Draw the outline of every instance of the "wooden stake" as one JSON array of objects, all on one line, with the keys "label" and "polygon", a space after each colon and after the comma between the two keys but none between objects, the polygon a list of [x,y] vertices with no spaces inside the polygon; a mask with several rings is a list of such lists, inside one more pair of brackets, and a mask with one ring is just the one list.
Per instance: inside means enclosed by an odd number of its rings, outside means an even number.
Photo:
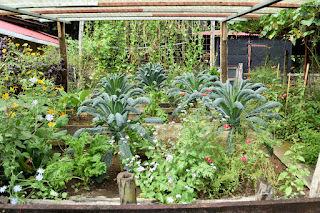
[{"label": "wooden stake", "polygon": [[228,77],[228,41],[227,22],[221,22],[220,29],[221,29],[220,46],[220,80],[223,84],[224,83],[227,81]]},{"label": "wooden stake", "polygon": [[60,56],[65,69],[62,73],[62,86],[63,86],[65,91],[68,92],[68,67],[67,52],[67,48],[65,36],[65,23],[57,22],[58,33],[58,37],[60,52]]},{"label": "wooden stake", "polygon": [[289,96],[290,83],[291,79],[291,73],[289,73],[288,85],[287,90],[286,99],[285,114],[287,113],[287,109]]},{"label": "wooden stake", "polygon": [[277,72],[277,80],[279,78],[280,70],[280,63],[278,63]]},{"label": "wooden stake", "polygon": [[77,81],[77,89],[83,88],[82,87],[83,76],[82,69],[82,51],[83,37],[84,25],[84,21],[79,21],[79,35],[78,37],[79,45],[78,49],[79,47],[79,81]]},{"label": "wooden stake", "polygon": [[117,180],[119,191],[120,201],[121,205],[131,204],[135,204],[137,203],[136,196],[136,189],[135,178],[134,174],[126,172],[122,172],[117,175]]},{"label": "wooden stake", "polygon": [[306,71],[304,77],[304,83],[303,94],[305,94],[306,86],[307,86],[308,74],[310,66],[310,65],[308,62],[306,69]]},{"label": "wooden stake", "polygon": [[287,78],[288,64],[288,57],[289,53],[286,49],[284,59],[284,65],[283,80],[283,84],[284,86],[287,82]]},{"label": "wooden stake", "polygon": [[320,152],[319,154],[316,166],[315,172],[314,172],[311,184],[309,196],[311,198],[319,197],[320,189]]},{"label": "wooden stake", "polygon": [[215,58],[215,21],[211,21],[211,27],[210,42],[210,68],[211,70],[214,66]]}]

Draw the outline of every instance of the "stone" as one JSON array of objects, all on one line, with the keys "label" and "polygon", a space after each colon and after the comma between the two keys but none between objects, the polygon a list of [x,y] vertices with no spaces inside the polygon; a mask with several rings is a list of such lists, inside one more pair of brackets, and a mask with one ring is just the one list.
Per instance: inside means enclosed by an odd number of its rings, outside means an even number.
[{"label": "stone", "polygon": [[257,183],[255,199],[258,200],[272,200],[273,198],[273,193],[274,189],[272,185],[266,181],[262,179],[259,178]]}]

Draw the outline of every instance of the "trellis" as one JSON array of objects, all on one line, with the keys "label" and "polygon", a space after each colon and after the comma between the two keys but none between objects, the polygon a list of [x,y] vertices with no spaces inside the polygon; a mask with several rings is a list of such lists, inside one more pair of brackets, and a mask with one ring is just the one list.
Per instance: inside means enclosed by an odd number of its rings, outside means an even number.
[{"label": "trellis", "polygon": [[[249,18],[258,18],[262,15],[267,14],[273,14],[284,8],[297,8],[304,3],[310,2],[310,0],[267,0],[263,1],[255,0],[247,0],[243,1],[237,0],[205,0],[201,1],[193,0],[165,0],[161,1],[151,0],[73,0],[66,1],[62,0],[12,0],[10,1],[0,0],[0,16],[10,15],[17,16],[24,19],[31,19],[43,22],[57,22],[58,34],[61,58],[65,61],[66,70],[63,74],[63,85],[66,91],[68,90],[68,68],[67,51],[65,37],[65,25],[73,21],[113,20],[202,20],[211,21],[211,25],[210,64],[213,65],[214,48],[214,32],[215,22],[219,20],[221,27],[220,52],[220,69],[221,71],[220,78],[223,83],[228,79],[228,49],[227,42],[228,38],[227,21],[245,21]],[[80,26],[84,26],[81,22]]]}]

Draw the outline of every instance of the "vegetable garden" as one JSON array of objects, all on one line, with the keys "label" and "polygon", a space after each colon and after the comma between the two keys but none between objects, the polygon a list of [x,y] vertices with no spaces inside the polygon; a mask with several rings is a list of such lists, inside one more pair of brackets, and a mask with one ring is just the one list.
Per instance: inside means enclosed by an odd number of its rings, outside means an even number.
[{"label": "vegetable garden", "polygon": [[[220,82],[220,69],[208,66],[208,60],[204,58],[203,39],[200,33],[210,25],[199,21],[98,21],[86,23],[81,55],[79,57],[78,40],[68,38],[69,72],[69,91],[65,92],[61,82],[63,68],[60,64],[59,52],[55,47],[45,46],[32,49],[28,43],[19,44],[11,37],[0,37],[0,77],[1,86],[0,91],[0,193],[9,199],[10,204],[26,204],[28,199],[49,199],[64,200],[76,195],[81,196],[97,189],[110,187],[114,191],[116,172],[125,171],[134,174],[140,198],[151,198],[163,204],[186,204],[195,203],[200,199],[216,199],[256,195],[255,187],[261,178],[273,186],[267,197],[272,199],[305,197],[309,194],[307,178],[316,166],[320,149],[320,104],[319,81],[308,85],[302,70],[294,69],[298,76],[285,82],[276,65],[269,61],[263,66],[254,68],[247,79]],[[295,30],[286,32],[294,39],[319,34],[317,12],[309,11],[308,15],[291,10],[297,16],[295,24],[300,23],[299,36]],[[315,77],[319,72],[319,57],[315,48],[319,43],[317,36],[311,41],[310,50],[312,54],[310,71]],[[259,23],[264,25],[264,35],[282,34],[284,29],[272,32],[267,21],[284,18],[280,16],[268,16]],[[236,30],[256,27],[253,23],[230,24],[229,27]],[[284,150],[284,157],[280,159],[274,155],[276,149]],[[318,2],[312,2],[312,6],[319,9]],[[164,103],[168,108],[162,108]]]}]

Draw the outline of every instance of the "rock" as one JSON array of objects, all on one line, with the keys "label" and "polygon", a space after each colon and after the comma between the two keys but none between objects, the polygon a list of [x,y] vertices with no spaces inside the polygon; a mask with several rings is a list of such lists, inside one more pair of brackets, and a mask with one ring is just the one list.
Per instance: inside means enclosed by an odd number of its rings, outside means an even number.
[{"label": "rock", "polygon": [[9,200],[9,198],[4,196],[0,196],[0,204],[7,204]]}]

